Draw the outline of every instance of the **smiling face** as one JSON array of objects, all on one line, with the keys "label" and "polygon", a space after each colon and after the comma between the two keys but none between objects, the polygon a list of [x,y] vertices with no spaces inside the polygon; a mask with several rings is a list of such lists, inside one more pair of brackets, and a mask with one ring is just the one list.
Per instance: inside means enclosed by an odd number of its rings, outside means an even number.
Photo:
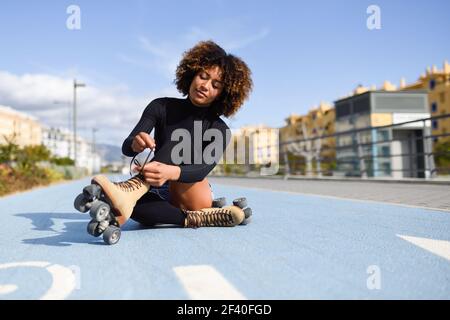
[{"label": "smiling face", "polygon": [[189,97],[192,103],[197,106],[202,107],[207,107],[218,97],[219,97],[223,90],[222,75],[221,69],[217,66],[213,66],[208,69],[200,70],[195,76],[190,86],[189,93]]}]

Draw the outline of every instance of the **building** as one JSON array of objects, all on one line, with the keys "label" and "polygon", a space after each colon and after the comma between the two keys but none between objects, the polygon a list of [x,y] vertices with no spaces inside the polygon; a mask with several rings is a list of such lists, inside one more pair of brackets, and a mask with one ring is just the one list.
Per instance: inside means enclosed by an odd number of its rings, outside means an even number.
[{"label": "building", "polygon": [[[322,102],[318,106],[313,108],[305,115],[291,115],[285,119],[286,125],[280,129],[280,136],[281,152],[284,163],[289,163],[295,172],[295,165],[290,162],[295,162],[301,157],[305,158],[308,165],[312,166],[312,160],[315,159],[317,164],[316,172],[320,176],[323,171],[327,171],[335,156],[335,137],[328,137],[319,139],[303,141],[301,140],[316,138],[333,134],[335,130],[334,124],[335,122],[335,112],[334,107],[326,103]],[[293,143],[293,141],[302,141],[300,142]],[[294,147],[297,143],[298,147]]]},{"label": "building", "polygon": [[[43,127],[43,143],[50,151],[53,156],[60,157],[68,157],[73,160],[74,158],[73,133],[65,128]],[[79,167],[86,168],[90,174],[100,172],[101,158],[99,154],[93,151],[93,144],[77,135],[77,159],[76,166]]]},{"label": "building", "polygon": [[[319,106],[311,109],[307,115],[296,115],[294,114],[285,119],[286,125],[280,129],[280,142],[290,141],[292,140],[303,139],[325,135],[332,134],[334,133],[334,128],[335,114],[333,106],[323,102],[321,102]],[[303,132],[303,127],[305,128],[305,132]]]},{"label": "building", "polygon": [[[0,144],[5,144],[11,141],[21,147],[33,145],[45,145],[50,151],[51,155],[58,157],[68,157],[74,160],[73,139],[73,133],[64,128],[51,128],[41,124],[35,117],[22,112],[17,111],[9,107],[4,106],[0,106]],[[92,144],[78,136],[77,139],[77,166],[87,168],[90,173],[100,171],[101,158],[97,153],[93,153]]]},{"label": "building", "polygon": [[73,159],[73,135],[68,129],[64,128],[56,128],[44,126],[43,131],[42,139],[43,143],[50,151],[52,155],[58,157],[62,158],[67,157]]},{"label": "building", "polygon": [[279,162],[279,130],[261,124],[254,126],[247,126],[232,130],[231,134],[230,141],[218,166],[215,167],[212,174],[221,174],[226,173],[225,167],[232,168],[235,173],[247,173],[262,166],[278,166]]},{"label": "building", "polygon": [[7,106],[0,106],[0,144],[6,144],[9,140],[22,147],[29,145],[40,145],[42,141],[42,127],[35,117],[22,112],[17,111]]},{"label": "building", "polygon": [[[238,164],[242,163],[242,151],[245,150],[245,155],[248,160],[249,164],[256,165],[265,165],[269,163],[279,163],[279,146],[278,142],[279,138],[279,130],[261,124],[254,126],[245,126],[233,132],[232,140],[236,146]],[[247,148],[243,148],[244,144]]]},{"label": "building", "polygon": [[414,91],[404,92],[396,91],[392,85],[385,83],[383,89],[378,91],[369,90],[361,87],[356,90],[354,95],[335,101],[336,119],[335,126],[336,132],[347,132],[351,130],[369,128],[366,130],[339,135],[336,139],[337,153],[336,151],[337,169],[336,174],[342,174],[348,176],[375,177],[392,177],[396,178],[411,177],[429,177],[434,166],[432,157],[424,157],[423,152],[431,152],[431,141],[421,137],[428,135],[431,128],[429,121],[417,122],[397,127],[392,127],[377,129],[376,127],[392,125],[414,120],[428,118],[430,115],[428,107],[428,96],[426,91]]},{"label": "building", "polygon": [[[428,94],[429,108],[431,116],[436,116],[446,114],[450,114],[450,65],[446,60],[441,71],[435,66],[427,69],[425,73],[421,75],[419,79],[414,84],[406,85],[403,79],[399,90],[403,91],[418,90],[425,90]],[[432,120],[432,136],[438,136],[434,138],[434,142],[446,140],[450,140],[450,128],[450,117]]]}]

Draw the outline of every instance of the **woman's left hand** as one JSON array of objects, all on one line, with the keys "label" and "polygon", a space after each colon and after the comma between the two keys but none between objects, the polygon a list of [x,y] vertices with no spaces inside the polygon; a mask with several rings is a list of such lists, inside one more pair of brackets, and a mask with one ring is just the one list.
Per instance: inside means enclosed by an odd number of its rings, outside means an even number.
[{"label": "woman's left hand", "polygon": [[[152,186],[160,187],[167,181],[174,181],[178,180],[180,173],[180,167],[176,166],[169,165],[155,161],[152,161],[144,166],[142,174],[144,175],[145,181],[149,183]],[[137,166],[136,170],[140,171],[141,167]]]}]

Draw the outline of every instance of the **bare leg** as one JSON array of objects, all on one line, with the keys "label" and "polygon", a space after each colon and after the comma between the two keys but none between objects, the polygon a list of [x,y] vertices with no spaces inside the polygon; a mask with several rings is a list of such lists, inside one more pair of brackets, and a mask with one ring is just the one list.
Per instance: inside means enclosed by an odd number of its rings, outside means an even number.
[{"label": "bare leg", "polygon": [[205,208],[210,208],[212,205],[212,196],[210,187],[208,182],[206,178],[201,181],[193,183],[184,183],[171,181],[169,184],[169,189],[171,201],[170,201],[172,205],[181,209],[190,210],[199,210]]}]

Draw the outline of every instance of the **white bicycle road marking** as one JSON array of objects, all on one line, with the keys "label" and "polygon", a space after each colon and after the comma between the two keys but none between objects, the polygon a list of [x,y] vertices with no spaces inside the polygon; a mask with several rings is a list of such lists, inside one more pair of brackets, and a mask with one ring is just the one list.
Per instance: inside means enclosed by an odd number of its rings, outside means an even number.
[{"label": "white bicycle road marking", "polygon": [[199,265],[195,266],[184,266],[174,267],[173,270],[191,299],[196,300],[204,299],[205,300],[244,300],[247,298],[241,293],[230,283],[224,278],[222,274],[213,267],[209,265]]},{"label": "white bicycle road marking", "polygon": [[[17,262],[2,264],[0,266],[0,270],[21,267],[32,267],[43,268],[51,274],[52,278],[52,282],[51,286],[47,291],[39,300],[62,300],[69,296],[70,293],[75,289],[76,283],[76,279],[74,274],[71,269],[60,265],[42,261],[30,261],[28,262]],[[0,284],[0,294],[6,294],[14,292],[19,288],[15,285],[9,284]]]},{"label": "white bicycle road marking", "polygon": [[5,294],[11,293],[17,290],[17,286],[15,285],[11,285],[7,284],[5,285],[0,285],[0,295]]},{"label": "white bicycle road marking", "polygon": [[434,254],[444,258],[450,261],[450,241],[430,239],[428,238],[415,237],[397,234],[398,237]]}]

